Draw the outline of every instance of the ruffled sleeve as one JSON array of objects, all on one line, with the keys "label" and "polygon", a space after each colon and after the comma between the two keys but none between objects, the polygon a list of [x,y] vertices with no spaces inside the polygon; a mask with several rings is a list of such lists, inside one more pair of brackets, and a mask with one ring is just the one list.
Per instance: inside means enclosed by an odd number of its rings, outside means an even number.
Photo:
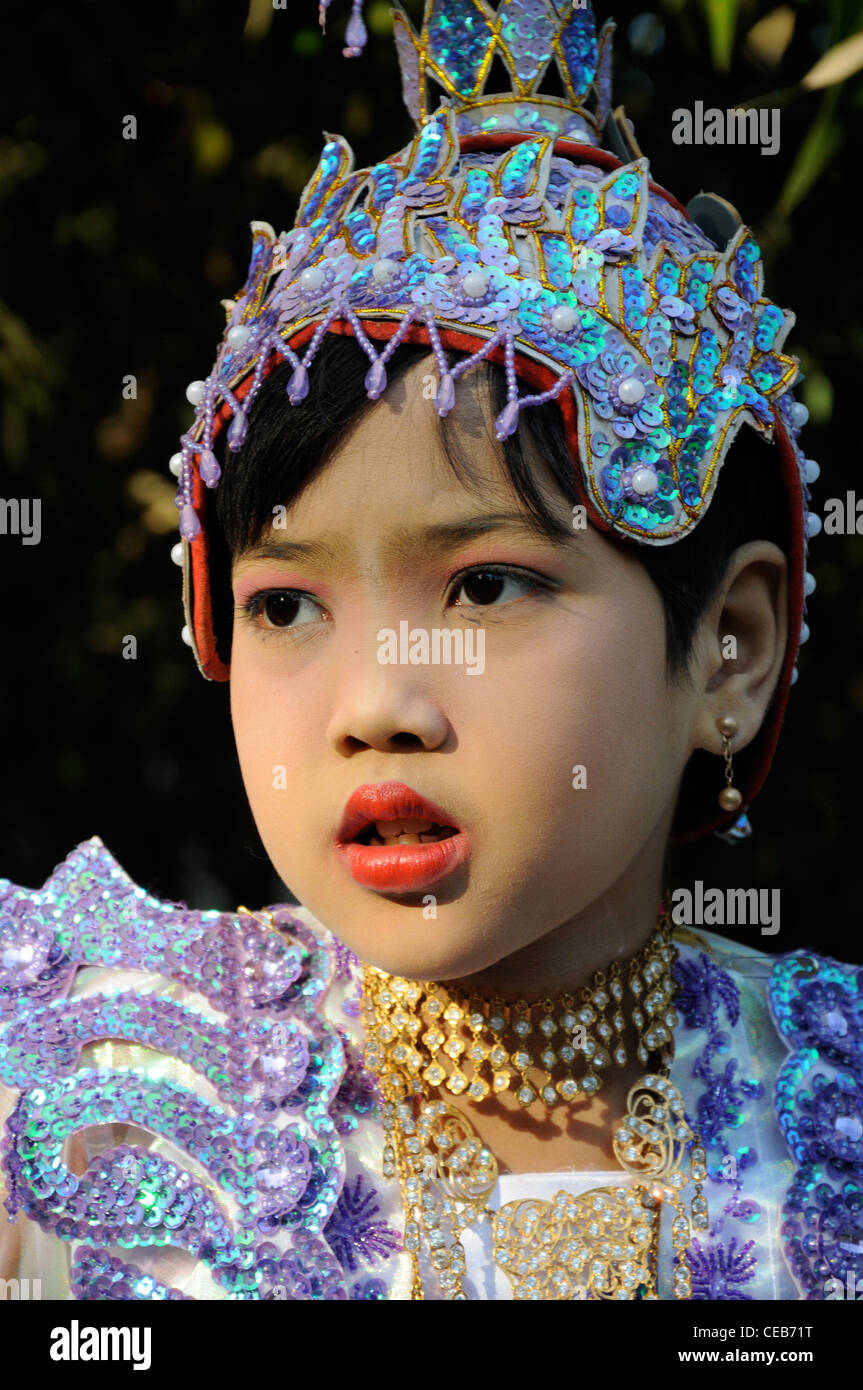
[{"label": "ruffled sleeve", "polygon": [[343,1043],[317,1007],[330,979],[329,954],[307,925],[281,906],[260,917],[193,912],[182,904],[163,903],[133,884],[97,838],[78,846],[39,892],[0,881],[0,1168],[7,1219],[0,1229],[1,1274],[41,1280],[41,1298],[180,1299],[347,1297],[341,1268],[322,1234],[343,1186],[345,1159],[329,1110],[345,1070]]}]

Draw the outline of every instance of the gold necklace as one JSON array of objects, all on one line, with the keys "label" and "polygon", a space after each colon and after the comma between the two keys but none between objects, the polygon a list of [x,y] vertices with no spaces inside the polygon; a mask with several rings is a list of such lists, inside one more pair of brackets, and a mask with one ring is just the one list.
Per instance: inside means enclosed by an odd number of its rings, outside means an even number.
[{"label": "gold necklace", "polygon": [[[691,1280],[685,1255],[692,1233],[679,1194],[688,1181],[681,1167],[689,1143],[690,1175],[695,1184],[691,1223],[695,1229],[707,1228],[708,1215],[700,1184],[706,1175],[706,1153],[685,1120],[683,1101],[669,1079],[667,1060],[630,1089],[625,1116],[615,1129],[612,1147],[621,1166],[639,1180],[634,1186],[597,1188],[578,1197],[559,1191],[551,1201],[520,1200],[493,1211],[487,1201],[498,1180],[498,1164],[465,1115],[431,1093],[447,1090],[480,1101],[509,1087],[515,1070],[521,1080],[515,1093],[522,1106],[588,1097],[600,1090],[605,1067],[625,1064],[623,997],[624,974],[635,1002],[630,1016],[638,1033],[637,1056],[647,1065],[649,1053],[670,1047],[675,1024],[673,963],[676,958],[668,912],[664,912],[649,942],[625,967],[616,962],[574,996],[506,1005],[499,997],[487,1002],[435,984],[405,980],[364,965],[363,990],[366,1065],[377,1075],[383,1098],[383,1176],[399,1176],[405,1212],[405,1247],[412,1256],[412,1299],[425,1297],[418,1257],[423,1236],[444,1297],[464,1300],[465,1257],[460,1235],[482,1217],[491,1217],[493,1258],[509,1277],[515,1298],[656,1298],[659,1225],[663,1200],[673,1207],[674,1291],[677,1299],[691,1296]],[[539,1064],[528,1048],[535,1023],[543,1051],[539,1058],[546,1080],[532,1086],[526,1073]],[[575,1061],[583,1062],[585,1074],[578,1079],[572,1074]],[[449,1073],[437,1056],[442,1052],[452,1063]]]}]

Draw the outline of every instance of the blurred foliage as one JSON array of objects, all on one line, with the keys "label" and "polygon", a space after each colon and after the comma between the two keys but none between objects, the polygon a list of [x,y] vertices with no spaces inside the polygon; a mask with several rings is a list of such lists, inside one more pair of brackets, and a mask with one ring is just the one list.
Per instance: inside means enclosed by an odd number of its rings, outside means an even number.
[{"label": "blurred foliage", "polygon": [[[333,0],[326,37],[317,29],[315,0],[292,0],[281,10],[267,0],[189,0],[122,7],[110,0],[81,0],[74,6],[27,6],[18,12],[16,54],[4,72],[5,137],[0,143],[0,224],[10,273],[0,299],[0,380],[3,390],[1,495],[42,498],[42,543],[32,548],[0,536],[4,564],[4,786],[0,873],[35,886],[79,839],[98,832],[131,874],[164,896],[211,908],[284,899],[251,821],[235,762],[226,687],[203,683],[180,636],[180,578],[168,555],[175,540],[169,458],[189,417],[185,385],[208,372],[225,319],[219,299],[235,295],[245,278],[252,218],[287,227],[327,131],[342,131],[366,165],[408,141],[413,127],[401,104],[387,4],[367,3],[370,42],[359,60],[340,56],[349,0]],[[764,247],[770,297],[798,313],[789,343],[807,375],[801,392],[812,413],[805,446],[824,465],[815,505],[860,485],[854,412],[863,368],[859,234],[852,205],[860,166],[863,95],[859,74],[863,0],[619,0],[597,0],[598,11],[617,17],[615,85],[658,180],[685,201],[704,188],[738,205]],[[812,630],[772,775],[753,809],[754,839],[732,850],[712,838],[676,855],[676,880],[783,888],[783,932],[772,948],[804,942],[850,956],[849,925],[859,920],[860,892],[851,866],[858,850],[863,674],[861,648],[863,537],[821,537],[812,546],[812,565],[820,584],[808,611]],[[672,145],[672,112],[700,100],[707,106],[766,105],[781,108],[781,149],[772,159],[751,148]],[[121,657],[127,636],[137,638],[137,660]],[[122,138],[128,116],[137,121],[137,139]],[[405,0],[415,22],[421,0]]]}]

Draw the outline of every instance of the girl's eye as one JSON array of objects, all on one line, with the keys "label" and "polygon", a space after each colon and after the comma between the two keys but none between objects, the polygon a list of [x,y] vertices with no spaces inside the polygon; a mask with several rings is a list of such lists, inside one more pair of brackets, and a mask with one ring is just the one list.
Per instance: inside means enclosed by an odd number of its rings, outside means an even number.
[{"label": "girl's eye", "polygon": [[534,591],[542,587],[540,577],[518,570],[501,567],[483,567],[467,572],[458,579],[458,589],[453,589],[454,594],[463,590],[467,597],[467,603],[456,602],[457,607],[470,607],[500,606],[497,601],[504,595],[506,603],[524,595],[525,591]]},{"label": "girl's eye", "polygon": [[[278,590],[253,594],[243,606],[243,610],[253,624],[264,631],[281,630],[299,627],[320,619],[320,607],[309,595],[290,590]],[[304,611],[312,614],[301,621],[295,621]]]},{"label": "girl's eye", "polygon": [[[455,577],[450,592],[454,595],[464,592],[465,601],[454,600],[454,606],[465,608],[497,607],[545,587],[540,576],[529,572],[509,568],[484,566],[475,568]],[[325,620],[320,604],[309,595],[298,590],[265,590],[252,595],[241,606],[243,615],[259,632],[266,633],[300,629]]]}]

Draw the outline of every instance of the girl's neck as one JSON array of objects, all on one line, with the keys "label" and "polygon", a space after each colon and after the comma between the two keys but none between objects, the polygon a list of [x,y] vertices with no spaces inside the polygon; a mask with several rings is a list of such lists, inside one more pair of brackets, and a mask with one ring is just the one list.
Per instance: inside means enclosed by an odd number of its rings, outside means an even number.
[{"label": "girl's neck", "polygon": [[589,985],[597,971],[606,971],[614,960],[623,964],[640,951],[656,928],[661,914],[662,886],[661,868],[657,865],[656,872],[621,881],[586,908],[536,940],[485,969],[457,979],[441,982],[444,986],[453,985],[463,993],[489,999],[498,996],[510,1002],[523,998],[530,1003],[547,996],[555,998],[564,993],[576,995],[581,988]]}]

